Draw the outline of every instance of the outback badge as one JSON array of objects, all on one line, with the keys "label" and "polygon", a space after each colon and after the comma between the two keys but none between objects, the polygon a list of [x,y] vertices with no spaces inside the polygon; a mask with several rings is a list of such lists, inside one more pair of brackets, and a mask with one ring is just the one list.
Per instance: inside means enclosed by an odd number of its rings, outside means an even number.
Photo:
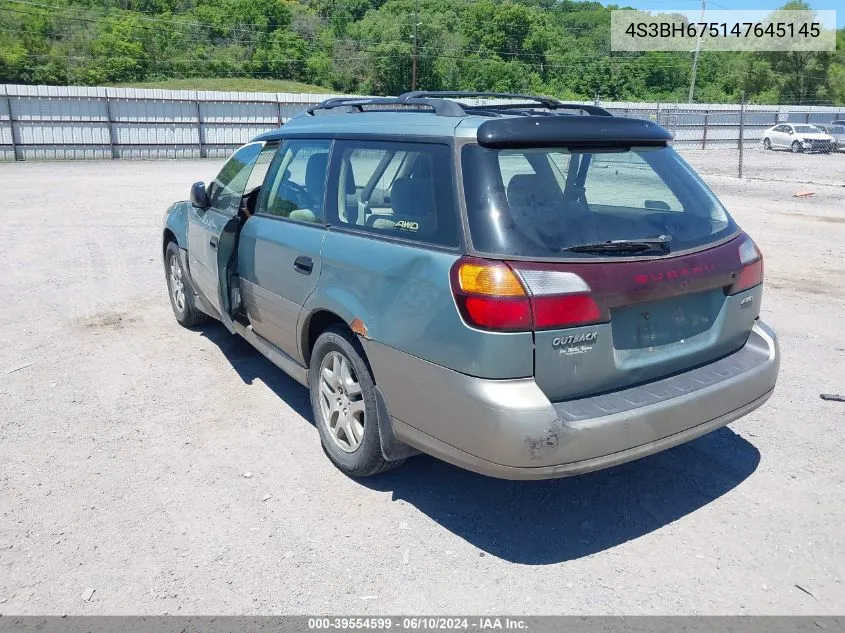
[{"label": "outback badge", "polygon": [[597,339],[598,332],[594,330],[590,332],[560,337],[555,337],[552,342],[552,346],[559,351],[560,354],[567,355],[572,355],[585,353],[591,350]]}]

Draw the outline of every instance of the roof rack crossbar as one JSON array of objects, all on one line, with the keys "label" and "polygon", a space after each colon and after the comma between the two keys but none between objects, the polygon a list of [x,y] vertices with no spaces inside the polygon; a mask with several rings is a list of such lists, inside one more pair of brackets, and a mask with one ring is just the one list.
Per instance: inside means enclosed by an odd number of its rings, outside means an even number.
[{"label": "roof rack crossbar", "polygon": [[554,99],[547,97],[515,93],[487,92],[463,91],[416,91],[402,94],[399,98],[403,99],[426,98],[484,98],[510,99],[519,99],[537,102],[551,108],[560,103],[560,102]]},{"label": "roof rack crossbar", "polygon": [[403,98],[401,97],[345,98],[341,97],[328,99],[314,106],[309,107],[304,111],[309,115],[314,115],[316,111],[345,107],[352,107],[361,112],[365,111],[364,106],[415,106],[419,108],[429,108],[439,115],[446,116],[465,116],[465,110],[457,103],[440,99],[416,98]]},{"label": "roof rack crossbar", "polygon": [[[613,116],[609,111],[596,105],[588,104],[574,104],[562,102],[554,98],[516,93],[483,92],[465,91],[415,91],[400,95],[399,99],[428,98],[482,98],[522,100],[532,101],[552,110],[557,109],[580,110],[594,116]],[[531,106],[524,103],[506,103],[502,104],[472,105],[461,104],[465,111],[517,109],[524,109]]]},{"label": "roof rack crossbar", "polygon": [[[548,109],[553,110],[566,110],[581,111],[593,116],[613,116],[610,112],[600,106],[563,103],[559,103],[553,106],[549,106]],[[463,106],[468,113],[473,112],[488,111],[493,112],[505,110],[520,110],[535,107],[534,105],[529,105],[516,103],[514,104],[503,104],[470,106]]]}]

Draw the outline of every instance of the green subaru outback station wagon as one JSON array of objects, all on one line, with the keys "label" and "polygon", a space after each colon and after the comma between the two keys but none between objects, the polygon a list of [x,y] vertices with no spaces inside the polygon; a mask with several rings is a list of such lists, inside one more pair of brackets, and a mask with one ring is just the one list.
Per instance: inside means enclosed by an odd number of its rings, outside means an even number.
[{"label": "green subaru outback station wagon", "polygon": [[314,418],[326,455],[346,474],[363,477],[385,471],[421,451],[473,471],[510,479],[552,478],[596,470],[666,449],[721,427],[759,407],[772,394],[778,374],[779,352],[775,334],[759,320],[763,275],[763,255],[696,174],[669,145],[670,135],[654,122],[616,117],[596,106],[567,104],[548,98],[512,94],[417,92],[395,98],[331,99],[300,114],[278,130],[263,134],[234,153],[211,184],[194,183],[189,201],[174,204],[165,215],[162,249],[171,303],[178,323],[192,327],[213,316],[310,390]]}]

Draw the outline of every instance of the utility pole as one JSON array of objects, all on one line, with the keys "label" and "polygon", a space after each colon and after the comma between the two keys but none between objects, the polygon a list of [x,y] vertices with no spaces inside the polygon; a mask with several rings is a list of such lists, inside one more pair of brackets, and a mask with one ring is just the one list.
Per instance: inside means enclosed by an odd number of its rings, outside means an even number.
[{"label": "utility pole", "polygon": [[[701,44],[701,33],[699,33],[696,41],[696,45],[693,62],[688,100],[689,104],[693,102],[698,64]],[[706,0],[702,0],[701,7],[701,13],[700,22],[704,22],[705,11],[706,7]]]},{"label": "utility pole", "polygon": [[744,123],[746,103],[745,91],[742,91],[741,98],[739,122],[738,149],[738,177],[743,178],[743,159],[744,137]]},{"label": "utility pole", "polygon": [[412,38],[413,42],[412,51],[412,72],[411,91],[416,91],[417,81],[417,65],[418,37],[419,15],[419,0],[417,0],[415,6],[413,30],[413,34]]}]

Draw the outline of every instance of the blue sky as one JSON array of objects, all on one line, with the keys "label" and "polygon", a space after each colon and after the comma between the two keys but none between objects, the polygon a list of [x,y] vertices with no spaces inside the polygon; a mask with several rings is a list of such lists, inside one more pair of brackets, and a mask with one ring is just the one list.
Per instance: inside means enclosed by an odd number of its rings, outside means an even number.
[{"label": "blue sky", "polygon": [[[604,5],[613,4],[621,7],[626,6],[637,9],[651,11],[668,10],[687,11],[700,9],[701,4],[700,0],[617,0],[613,2],[605,0],[600,0]],[[707,5],[708,9],[716,9],[773,10],[783,5],[786,0],[708,0]],[[814,9],[821,10],[837,10],[836,19],[837,27],[845,27],[845,6],[841,0],[809,0],[808,4]]]}]

